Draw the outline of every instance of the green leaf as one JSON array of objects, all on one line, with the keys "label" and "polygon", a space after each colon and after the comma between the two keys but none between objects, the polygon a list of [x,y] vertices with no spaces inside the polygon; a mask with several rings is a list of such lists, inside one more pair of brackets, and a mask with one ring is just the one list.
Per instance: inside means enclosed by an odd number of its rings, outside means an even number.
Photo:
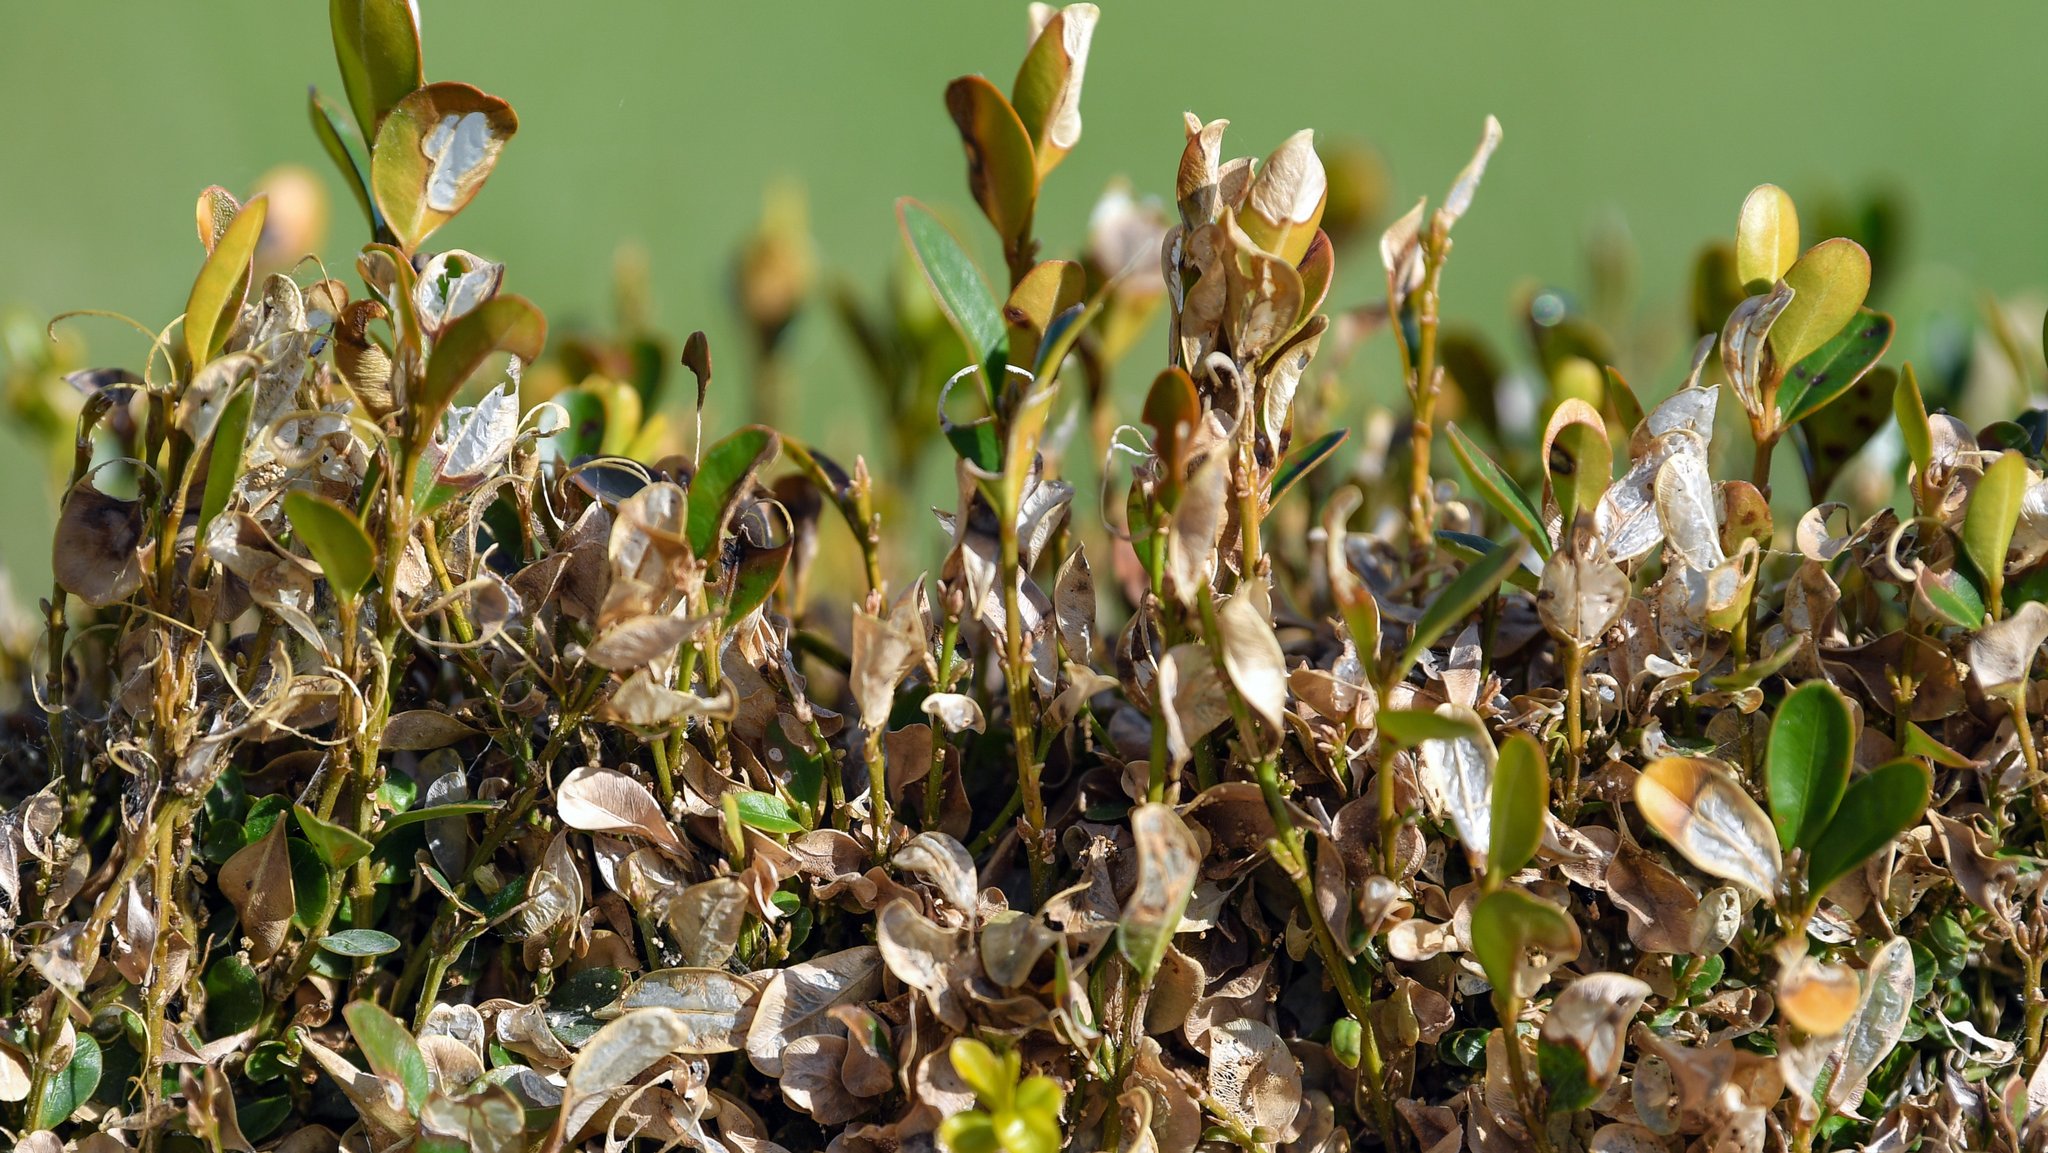
[{"label": "green leaf", "polygon": [[1505,1008],[1521,1003],[1514,986],[1528,952],[1535,949],[1551,956],[1577,954],[1580,934],[1576,926],[1562,909],[1519,888],[1502,888],[1483,896],[1472,910],[1470,931],[1473,951],[1494,990],[1496,1005]]},{"label": "green leaf", "polygon": [[2018,519],[2028,479],[2027,459],[2019,452],[2007,451],[1988,467],[1970,495],[1965,515],[1963,535],[1964,553],[1983,580],[1993,618],[2002,618],[2006,558]]},{"label": "green leaf", "polygon": [[1496,884],[1521,869],[1534,855],[1541,842],[1549,803],[1549,770],[1541,745],[1526,732],[1514,731],[1500,744],[1494,775],[1487,871]]},{"label": "green leaf", "polygon": [[749,790],[741,792],[736,796],[740,822],[762,831],[779,834],[803,833],[804,827],[788,804],[775,795],[758,791]]},{"label": "green leaf", "polygon": [[787,512],[780,503],[765,502],[757,507],[773,510],[768,514],[782,521],[780,530],[768,529],[773,540],[779,540],[779,544],[761,544],[752,539],[749,526],[759,523],[745,519],[739,532],[739,558],[730,568],[731,582],[725,596],[724,625],[729,627],[738,623],[768,600],[782,580],[795,540],[795,531],[789,523]]},{"label": "green leaf", "polygon": [[1551,550],[1551,542],[1534,504],[1525,491],[1460,429],[1454,421],[1447,425],[1448,438],[1454,455],[1480,497],[1506,519],[1547,560]]},{"label": "green leaf", "polygon": [[303,804],[296,804],[293,809],[299,825],[314,849],[331,868],[338,870],[348,867],[369,854],[372,848],[371,843],[353,831],[333,821],[324,819]]},{"label": "green leaf", "polygon": [[1027,133],[1036,162],[1036,175],[1042,180],[1077,142],[1082,127],[1078,111],[1079,90],[1098,13],[1094,5],[1079,5],[1058,10],[1044,24],[1021,65],[1011,88],[1011,99],[1018,118]]},{"label": "green leaf", "polygon": [[1905,735],[1899,747],[1901,752],[1909,757],[1923,758],[1937,765],[1950,768],[1973,768],[1976,763],[1966,756],[1935,739],[1917,724],[1909,721],[1906,726]]},{"label": "green leaf", "polygon": [[1410,641],[1400,656],[1391,681],[1398,681],[1442,634],[1458,623],[1492,596],[1508,573],[1518,566],[1523,542],[1512,540],[1499,543],[1481,559],[1467,566],[1459,576],[1437,591],[1414,628]]},{"label": "green leaf", "polygon": [[778,433],[764,426],[754,425],[741,428],[706,449],[688,488],[686,539],[695,557],[716,562],[731,510],[748,491],[755,473],[773,459],[781,447]]},{"label": "green leaf", "polygon": [[945,91],[946,106],[960,134],[966,154],[970,190],[1008,252],[1021,252],[1029,241],[1037,191],[1037,165],[1030,136],[1006,97],[986,78],[974,74],[954,80]]},{"label": "green leaf", "polygon": [[1798,423],[1835,401],[1857,383],[1883,356],[1892,342],[1896,323],[1890,315],[1863,307],[1841,331],[1792,367],[1779,388],[1777,403],[1784,427]]},{"label": "green leaf", "polygon": [[1909,362],[1902,367],[1899,383],[1893,395],[1894,414],[1916,474],[1924,476],[1932,460],[1932,435],[1929,418],[1913,367]]},{"label": "green leaf", "polygon": [[334,501],[307,491],[294,489],[285,495],[283,506],[294,532],[320,567],[330,586],[339,598],[352,602],[374,575],[376,552],[374,544],[350,511]]},{"label": "green leaf", "polygon": [[367,1001],[354,1001],[345,1006],[343,1014],[370,1069],[378,1075],[391,1078],[403,1087],[410,1110],[416,1115],[432,1088],[427,1065],[415,1039],[397,1019],[378,1005]]},{"label": "green leaf", "polygon": [[330,0],[330,23],[336,59],[355,120],[365,134],[373,137],[386,114],[403,98],[424,84],[420,31],[414,0]]},{"label": "green leaf", "polygon": [[1585,1050],[1577,1044],[1557,1043],[1539,1038],[1537,1052],[1538,1076],[1548,1092],[1547,1109],[1550,1113],[1577,1112],[1587,1109],[1599,1096],[1600,1088],[1587,1061]]},{"label": "green leaf", "polygon": [[1468,715],[1446,715],[1426,709],[1384,709],[1377,714],[1376,721],[1382,739],[1392,741],[1396,748],[1417,748],[1427,740],[1452,740],[1479,735]]},{"label": "green leaf", "polygon": [[965,1037],[954,1040],[949,1053],[954,1070],[984,1104],[994,1107],[1008,1105],[1014,1093],[1015,1078],[1008,1073],[1005,1061],[981,1041]]},{"label": "green leaf", "polygon": [[[1433,535],[1435,540],[1448,556],[1469,564],[1484,558],[1497,542],[1487,537],[1453,530],[1437,529]],[[1541,576],[1524,564],[1520,564],[1510,571],[1503,583],[1534,593],[1540,590]]]},{"label": "green leaf", "polygon": [[1960,571],[1940,571],[1925,569],[1914,586],[1920,599],[1939,618],[1949,624],[1966,629],[1978,629],[1985,623],[1985,607],[1982,596],[1973,583]]},{"label": "green leaf", "polygon": [[1309,473],[1335,453],[1348,437],[1349,428],[1338,428],[1292,451],[1283,459],[1273,475],[1269,492],[1268,506],[1277,505],[1284,496]]},{"label": "green leaf", "polygon": [[33,1127],[37,1129],[52,1129],[66,1120],[82,1105],[88,1101],[99,1084],[102,1072],[102,1053],[98,1042],[91,1034],[80,1031],[77,1036],[70,1062],[49,1077],[35,1112]]},{"label": "green leaf", "polygon": [[1805,252],[1782,276],[1796,294],[1769,330],[1768,343],[1779,366],[1794,366],[1827,343],[1855,318],[1869,291],[1871,272],[1869,257],[1861,246],[1844,237],[1821,242]]},{"label": "green leaf", "polygon": [[392,831],[405,826],[431,820],[468,816],[495,812],[503,806],[500,802],[484,801],[464,801],[426,807],[393,814],[384,819],[378,836],[379,840]]},{"label": "green leaf", "polygon": [[1799,254],[1799,223],[1796,208],[1791,197],[1776,185],[1764,184],[1753,189],[1743,203],[1738,223],[1735,253],[1736,274],[1745,291],[1752,293],[1765,292],[1792,267]]},{"label": "green leaf", "polygon": [[240,312],[251,281],[254,254],[261,237],[267,214],[267,196],[256,196],[241,208],[215,245],[193,285],[186,305],[183,329],[188,367],[194,371],[211,360],[223,345]]},{"label": "green leaf", "polygon": [[340,956],[355,958],[374,957],[396,952],[403,946],[398,939],[381,931],[369,929],[351,929],[329,934],[319,939],[318,943],[321,948]]},{"label": "green leaf", "polygon": [[1816,900],[1835,881],[1848,873],[1920,820],[1931,797],[1931,773],[1921,761],[1901,758],[1881,765],[1849,784],[1834,818],[1811,846],[1807,873],[1809,900]]},{"label": "green leaf", "polygon": [[515,295],[500,295],[482,303],[449,325],[432,347],[417,403],[420,436],[430,436],[459,389],[493,353],[504,352],[528,364],[539,358],[546,344],[547,322],[541,311],[525,298]]},{"label": "green leaf", "polygon": [[314,848],[302,838],[287,838],[286,846],[293,887],[294,909],[291,923],[308,932],[320,922],[330,896],[332,872]]},{"label": "green leaf", "polygon": [[910,197],[896,202],[901,232],[939,306],[957,332],[970,356],[978,364],[987,363],[1007,334],[998,307],[980,273],[950,231],[926,207]]},{"label": "green leaf", "polygon": [[237,1033],[254,1026],[262,1016],[265,1004],[261,980],[242,954],[227,954],[214,961],[206,970],[203,983],[207,996],[205,1015],[206,1030],[209,1037],[218,1038]]},{"label": "green leaf", "polygon": [[207,529],[232,497],[235,485],[241,474],[254,389],[246,388],[237,392],[223,408],[212,433],[206,480],[201,499],[195,539],[203,543],[207,538]]},{"label": "green leaf", "polygon": [[[1545,461],[1551,491],[1558,507],[1561,524],[1570,526],[1580,512],[1591,513],[1612,479],[1612,449],[1605,424],[1596,411],[1578,407],[1581,418],[1567,420],[1555,426]],[[1538,552],[1548,555],[1547,534],[1544,543],[1538,545]]]},{"label": "green leaf", "polygon": [[463,209],[476,195],[493,169],[505,143],[517,132],[518,118],[508,103],[464,83],[439,82],[415,89],[396,102],[372,136],[371,183],[374,200],[392,234],[407,253],[417,251],[424,240]]},{"label": "green leaf", "polygon": [[620,968],[598,966],[579,971],[557,985],[546,1001],[545,1017],[550,1028],[565,1045],[580,1047],[595,1035],[604,1023],[599,1014],[615,1004],[626,987],[626,975]]},{"label": "green leaf", "polygon": [[317,89],[308,88],[308,112],[315,134],[351,192],[375,235],[383,228],[383,219],[376,207],[369,185],[369,163],[367,146],[362,135],[351,121],[345,118],[342,110],[320,94]]},{"label": "green leaf", "polygon": [[1769,733],[1766,758],[1767,796],[1782,851],[1796,846],[1810,849],[1834,816],[1846,786],[1854,755],[1855,737],[1849,706],[1840,692],[1825,681],[1811,681],[1789,693],[1778,708]]}]

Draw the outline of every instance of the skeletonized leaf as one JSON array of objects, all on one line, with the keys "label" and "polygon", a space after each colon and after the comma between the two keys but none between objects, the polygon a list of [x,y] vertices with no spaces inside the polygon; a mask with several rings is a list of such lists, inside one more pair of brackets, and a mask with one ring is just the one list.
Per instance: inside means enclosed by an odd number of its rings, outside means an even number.
[{"label": "skeletonized leaf", "polygon": [[1168,543],[1166,570],[1173,590],[1183,606],[1193,607],[1197,596],[1209,595],[1211,580],[1214,574],[1217,544],[1223,527],[1228,473],[1223,452],[1211,453],[1192,473],[1172,514],[1172,525]]},{"label": "skeletonized leaf", "polygon": [[924,638],[900,628],[891,620],[858,610],[853,619],[850,682],[863,725],[873,730],[886,726],[897,686],[922,660]]},{"label": "skeletonized leaf", "polygon": [[1217,611],[1223,662],[1230,679],[1248,706],[1276,730],[1283,724],[1287,695],[1285,657],[1274,631],[1251,595],[1242,592],[1227,599]]},{"label": "skeletonized leaf", "polygon": [[1825,1064],[1831,1074],[1824,1104],[1835,1113],[1862,1100],[1868,1077],[1900,1041],[1913,1003],[1916,986],[1916,964],[1909,940],[1895,936],[1881,947],[1864,975],[1862,996],[1854,1014],[1836,1042]]},{"label": "skeletonized leaf", "polygon": [[563,824],[578,831],[635,834],[680,855],[685,849],[657,802],[645,785],[621,772],[595,766],[584,766],[570,773],[556,790],[556,811]]},{"label": "skeletonized leaf", "polygon": [[1637,804],[1647,822],[1695,866],[1708,874],[1741,884],[1766,899],[1772,899],[1783,867],[1778,842],[1770,821],[1759,806],[1717,763],[1702,758],[1668,757],[1653,761],[1639,776],[1635,792]]},{"label": "skeletonized leaf", "polygon": [[1147,982],[1157,969],[1180,924],[1200,863],[1200,849],[1190,831],[1169,805],[1148,802],[1132,810],[1131,819],[1138,860],[1136,885],[1118,923],[1119,948]]},{"label": "skeletonized leaf", "polygon": [[1582,515],[1572,524],[1561,547],[1545,562],[1537,595],[1538,614],[1552,634],[1564,642],[1587,646],[1595,644],[1627,603],[1631,587],[1626,575],[1610,556],[1590,513]]},{"label": "skeletonized leaf", "polygon": [[450,324],[435,343],[428,361],[418,402],[426,427],[435,427],[460,388],[494,352],[505,352],[528,364],[538,358],[546,345],[547,327],[545,316],[529,301],[517,295],[501,295],[480,303]]},{"label": "skeletonized leaf", "polygon": [[1277,1133],[1287,1130],[1301,1104],[1301,1068],[1278,1034],[1257,1019],[1241,1017],[1211,1028],[1206,1035],[1209,1051],[1207,1080],[1208,1096],[1231,1119],[1247,1130],[1261,1128]]},{"label": "skeletonized leaf", "polygon": [[977,904],[979,885],[976,867],[965,846],[945,832],[928,831],[918,834],[893,855],[892,862],[896,867],[925,879],[953,910],[964,918],[972,916]]},{"label": "skeletonized leaf", "polygon": [[740,1047],[742,1021],[758,990],[752,982],[717,968],[679,968],[653,971],[637,979],[620,993],[621,1004],[628,1012],[643,1008],[658,1008],[674,1014],[667,1027],[680,1026],[669,1040],[668,1053],[710,1054],[734,1051]]}]

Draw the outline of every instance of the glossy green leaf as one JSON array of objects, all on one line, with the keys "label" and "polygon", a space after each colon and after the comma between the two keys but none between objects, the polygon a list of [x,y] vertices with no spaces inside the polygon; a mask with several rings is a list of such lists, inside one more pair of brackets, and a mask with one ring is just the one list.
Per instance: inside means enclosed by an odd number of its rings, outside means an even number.
[{"label": "glossy green leaf", "polygon": [[1502,888],[1483,896],[1473,908],[1470,928],[1472,951],[1493,988],[1497,1007],[1520,1003],[1514,987],[1527,953],[1533,949],[1552,956],[1577,953],[1580,933],[1568,915],[1556,906],[1521,889]]},{"label": "glossy green leaf", "polygon": [[314,849],[331,868],[338,870],[348,867],[369,854],[372,848],[371,843],[353,831],[338,823],[321,818],[304,804],[296,804],[293,809],[299,825]]},{"label": "glossy green leaf", "polygon": [[1913,367],[1910,362],[1903,366],[1893,400],[1895,418],[1917,475],[1924,475],[1932,461],[1932,433],[1929,418]]},{"label": "glossy green leaf", "polygon": [[686,539],[695,557],[716,561],[726,527],[738,502],[749,493],[755,474],[775,457],[781,445],[778,433],[764,426],[750,425],[735,431],[706,449],[688,486]]},{"label": "glossy green leaf", "polygon": [[295,535],[320,566],[325,577],[337,596],[345,600],[354,600],[373,576],[376,557],[375,546],[352,512],[328,498],[303,490],[292,490],[285,495],[283,505]]},{"label": "glossy green leaf", "polygon": [[1541,841],[1549,804],[1549,769],[1542,747],[1528,734],[1518,730],[1510,732],[1500,745],[1494,775],[1487,869],[1495,884],[1523,868],[1534,855]]},{"label": "glossy green leaf", "polygon": [[946,106],[959,132],[966,155],[970,190],[1008,251],[1021,251],[1029,240],[1037,193],[1037,167],[1030,136],[1006,97],[986,77],[965,75],[949,84],[945,94]]},{"label": "glossy green leaf", "polygon": [[1552,548],[1548,533],[1543,530],[1541,516],[1525,491],[1459,428],[1454,421],[1447,425],[1448,439],[1454,455],[1479,496],[1506,519],[1546,560]]},{"label": "glossy green leaf", "polygon": [[383,821],[380,838],[395,829],[424,821],[478,815],[496,811],[502,807],[502,803],[490,801],[468,801],[451,803],[410,810],[388,816]]},{"label": "glossy green leaf", "polygon": [[406,1027],[387,1011],[372,1002],[355,1000],[343,1008],[343,1015],[370,1069],[378,1075],[391,1078],[403,1087],[408,1105],[416,1115],[432,1088],[427,1065],[417,1043]]},{"label": "glossy green leaf", "polygon": [[420,29],[414,0],[330,0],[330,25],[337,63],[356,122],[366,136],[374,136],[385,115],[403,98],[424,84]]},{"label": "glossy green leaf", "polygon": [[1426,741],[1481,737],[1468,716],[1450,716],[1426,709],[1383,709],[1377,714],[1376,722],[1383,740],[1390,740],[1398,748],[1416,748]]},{"label": "glossy green leaf", "polygon": [[1809,848],[1830,822],[1842,798],[1854,756],[1855,737],[1851,712],[1841,692],[1822,680],[1801,685],[1785,697],[1774,716],[1768,738],[1766,762],[1767,799],[1782,851],[1796,846]]},{"label": "glossy green leaf", "polygon": [[1961,628],[1974,629],[1981,627],[1985,620],[1985,607],[1982,595],[1973,583],[1959,570],[1940,571],[1924,569],[1915,585],[1916,598],[1944,622]]},{"label": "glossy green leaf", "polygon": [[518,119],[510,105],[467,84],[439,82],[416,89],[396,102],[372,137],[371,184],[374,200],[392,234],[406,252],[416,251],[424,240],[463,209],[476,195],[494,168],[505,143],[518,131]]},{"label": "glossy green leaf", "polygon": [[2026,459],[2020,452],[2007,451],[1988,467],[1969,496],[1963,527],[1964,553],[1981,577],[1993,617],[2002,617],[2006,558],[2019,517],[2028,479]]},{"label": "glossy green leaf", "polygon": [[977,364],[987,362],[1006,336],[999,309],[979,271],[952,234],[924,205],[908,197],[896,202],[901,232],[940,308],[959,335],[965,348]]},{"label": "glossy green leaf", "polygon": [[1349,428],[1339,428],[1291,451],[1283,460],[1273,475],[1267,505],[1276,505],[1300,480],[1335,453],[1348,437]]},{"label": "glossy green leaf", "polygon": [[376,207],[369,183],[370,168],[367,144],[355,125],[340,108],[321,95],[316,88],[308,88],[308,113],[316,136],[356,201],[375,235],[383,228],[382,217]]},{"label": "glossy green leaf", "polygon": [[1907,756],[1926,759],[1934,764],[1950,768],[1971,768],[1976,765],[1974,761],[1930,736],[1920,725],[1909,721],[1906,726],[1906,733],[1899,747],[1901,752]]},{"label": "glossy green leaf", "polygon": [[1932,781],[1928,768],[1916,759],[1899,759],[1882,764],[1850,783],[1832,821],[1810,847],[1807,878],[1810,898],[1816,898],[1841,877],[1862,864],[1869,857],[1919,822],[1930,800]]},{"label": "glossy green leaf", "polygon": [[[795,542],[795,535],[786,511],[780,503],[763,501],[755,507],[760,516],[751,512],[741,519],[738,531],[738,559],[729,567],[730,584],[725,593],[724,625],[729,627],[743,620],[768,600],[782,580]],[[767,540],[756,540],[757,534],[765,535]]]},{"label": "glossy green leaf", "polygon": [[319,923],[331,894],[331,878],[335,875],[309,843],[301,838],[289,838],[286,843],[293,892],[294,908],[291,922],[301,929],[309,931]]},{"label": "glossy green leaf", "polygon": [[1848,324],[1824,344],[1794,365],[1784,378],[1776,400],[1784,425],[1796,424],[1826,407],[1854,386],[1882,358],[1892,342],[1896,323],[1890,315],[1863,307]]},{"label": "glossy green leaf", "polygon": [[208,1037],[218,1038],[241,1032],[257,1024],[266,1008],[261,980],[245,956],[238,953],[220,956],[207,967],[202,981],[206,993],[205,1026]]},{"label": "glossy green leaf", "polygon": [[253,274],[253,257],[262,234],[268,207],[267,196],[256,196],[243,206],[222,234],[194,282],[187,301],[183,327],[186,361],[193,372],[211,360],[224,344],[242,308]]},{"label": "glossy green leaf", "polygon": [[1738,223],[1735,256],[1737,277],[1746,292],[1753,294],[1766,291],[1792,267],[1799,255],[1800,237],[1798,215],[1792,198],[1776,185],[1764,184],[1753,189],[1743,203]]},{"label": "glossy green leaf", "polygon": [[91,1034],[79,1031],[71,1058],[63,1068],[52,1073],[44,1085],[42,1096],[36,1107],[33,1125],[35,1129],[52,1129],[66,1120],[81,1106],[90,1100],[101,1079],[103,1063],[101,1047]]},{"label": "glossy green leaf", "polygon": [[1612,449],[1604,421],[1592,405],[1568,401],[1554,414],[1546,441],[1544,465],[1561,524],[1571,525],[1581,511],[1591,513],[1612,480]]},{"label": "glossy green leaf", "polygon": [[403,947],[400,941],[389,934],[374,929],[351,929],[329,934],[319,939],[318,943],[321,948],[340,956],[355,958],[382,956],[396,952]]},{"label": "glossy green leaf", "polygon": [[1398,661],[1395,679],[1402,677],[1437,639],[1490,598],[1508,573],[1519,565],[1523,542],[1512,540],[1499,543],[1481,559],[1469,565],[1453,580],[1437,591],[1426,607]]},{"label": "glossy green leaf", "polygon": [[235,394],[222,410],[211,436],[206,481],[202,493],[195,539],[204,543],[210,524],[227,506],[241,473],[254,394],[254,388],[244,388]]},{"label": "glossy green leaf", "polygon": [[1769,330],[1768,342],[1777,364],[1790,368],[1825,345],[1856,317],[1869,291],[1871,272],[1869,257],[1861,246],[1844,237],[1821,242],[1805,252],[1783,275],[1784,281],[1796,294]]},{"label": "glossy green leaf", "polygon": [[[1487,537],[1451,530],[1438,529],[1433,535],[1435,540],[1449,557],[1469,564],[1484,558],[1497,542]],[[1525,563],[1511,570],[1503,583],[1534,593],[1540,589],[1541,576]]]},{"label": "glossy green leaf", "polygon": [[774,795],[749,789],[737,795],[739,818],[746,825],[769,833],[788,834],[804,832],[804,826],[786,802]]}]

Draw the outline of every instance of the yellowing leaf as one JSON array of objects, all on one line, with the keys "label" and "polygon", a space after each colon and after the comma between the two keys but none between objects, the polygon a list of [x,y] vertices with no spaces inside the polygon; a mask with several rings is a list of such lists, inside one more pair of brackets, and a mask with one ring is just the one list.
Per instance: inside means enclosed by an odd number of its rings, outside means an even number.
[{"label": "yellowing leaf", "polygon": [[407,252],[416,251],[423,241],[471,202],[492,171],[505,144],[518,130],[518,118],[508,103],[464,83],[439,82],[415,89],[392,106],[374,132],[371,166],[373,198],[387,225]]},{"label": "yellowing leaf", "polygon": [[1796,208],[1790,196],[1775,185],[1765,184],[1753,189],[1743,203],[1737,227],[1736,258],[1737,277],[1746,292],[1765,292],[1793,266],[1800,252],[1799,223]]},{"label": "yellowing leaf", "polygon": [[1766,899],[1773,899],[1783,865],[1776,836],[1768,818],[1752,798],[1717,763],[1700,758],[1668,757],[1654,761],[1641,772],[1635,789],[1637,804],[1647,822],[1695,866],[1708,874],[1741,884]]}]

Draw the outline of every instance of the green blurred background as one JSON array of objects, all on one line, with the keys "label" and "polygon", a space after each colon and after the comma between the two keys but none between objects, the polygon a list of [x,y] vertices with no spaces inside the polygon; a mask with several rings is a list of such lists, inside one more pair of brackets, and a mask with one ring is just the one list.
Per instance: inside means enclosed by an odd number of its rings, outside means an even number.
[{"label": "green blurred background", "polygon": [[[1386,160],[1393,206],[1440,195],[1494,112],[1507,131],[1446,275],[1447,315],[1513,341],[1513,293],[1532,281],[1583,290],[1588,235],[1622,226],[1637,250],[1634,310],[1681,317],[1691,256],[1704,239],[1731,234],[1744,192],[1766,179],[1788,187],[1803,205],[1886,187],[1906,205],[1906,233],[1883,300],[1902,320],[1892,360],[1922,357],[1950,319],[2038,283],[2048,226],[2040,201],[2048,166],[2038,129],[2047,86],[2048,7],[2037,3],[1706,4],[1104,0],[1083,102],[1085,137],[1051,181],[1037,217],[1046,255],[1070,255],[1081,241],[1090,204],[1115,175],[1170,198],[1184,109],[1232,119],[1228,151],[1262,156],[1297,127],[1369,141]],[[873,296],[899,251],[891,203],[905,193],[933,202],[982,242],[941,91],[952,76],[980,70],[1007,88],[1026,43],[1023,3],[909,0],[884,5],[673,0],[422,0],[428,79],[464,79],[513,102],[522,127],[478,202],[433,241],[507,262],[507,288],[534,297],[558,325],[609,318],[614,248],[636,242],[650,259],[656,324],[673,335],[708,329],[722,369],[711,432],[745,419],[743,339],[729,293],[733,252],[760,214],[764,186],[786,178],[807,189],[822,281],[847,277]],[[330,183],[329,261],[341,268],[364,228],[306,124],[306,85],[340,97],[322,0],[166,4],[73,0],[0,9],[0,300],[44,317],[66,308],[113,308],[159,326],[177,314],[202,256],[192,228],[194,194],[214,182],[241,193],[278,163],[306,164]],[[848,459],[871,440],[865,390],[838,325],[817,307],[792,332],[791,430]],[[25,600],[47,585],[48,490],[41,457],[0,431],[0,555]],[[1383,288],[1368,238],[1341,252],[1337,308],[1374,300]],[[118,327],[90,322],[91,361],[140,367],[143,341]],[[1631,372],[1652,397],[1675,384],[1670,350]],[[1127,390],[1150,378],[1158,342],[1146,342],[1120,377]],[[1393,355],[1381,344],[1354,370],[1368,387]]]}]

